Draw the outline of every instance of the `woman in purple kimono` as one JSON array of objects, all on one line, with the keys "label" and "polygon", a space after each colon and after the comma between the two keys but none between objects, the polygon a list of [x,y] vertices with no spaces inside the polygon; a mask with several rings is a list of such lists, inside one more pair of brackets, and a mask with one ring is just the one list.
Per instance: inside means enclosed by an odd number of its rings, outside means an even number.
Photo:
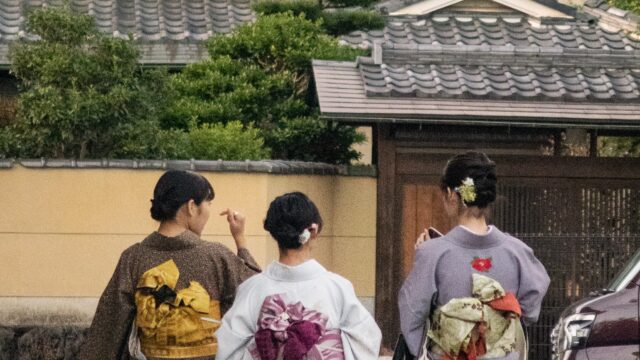
[{"label": "woman in purple kimono", "polygon": [[399,306],[401,329],[411,353],[415,355],[427,352],[430,359],[458,360],[479,357],[483,359],[522,359],[526,357],[526,348],[521,323],[534,323],[538,318],[542,301],[550,281],[544,267],[534,255],[532,249],[518,239],[487,223],[490,206],[496,199],[496,164],[481,152],[468,152],[449,159],[442,180],[442,187],[447,214],[456,220],[457,226],[444,236],[436,239],[430,239],[425,231],[418,239],[414,266],[399,292]]}]

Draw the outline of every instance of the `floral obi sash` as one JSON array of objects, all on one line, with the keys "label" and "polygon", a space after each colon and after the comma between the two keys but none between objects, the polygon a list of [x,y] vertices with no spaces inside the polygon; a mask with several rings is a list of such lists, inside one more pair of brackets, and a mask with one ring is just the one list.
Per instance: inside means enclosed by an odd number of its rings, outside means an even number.
[{"label": "floral obi sash", "polygon": [[215,355],[217,351],[217,343],[213,334],[219,328],[221,316],[219,302],[211,299],[206,290],[197,281],[190,281],[188,288],[175,291],[179,276],[179,270],[172,259],[145,272],[140,278],[136,287],[135,299],[136,307],[136,322],[142,352],[146,357],[169,358],[202,357]]},{"label": "floral obi sash", "polygon": [[255,335],[255,344],[249,350],[253,360],[344,360],[343,347],[340,329],[326,329],[328,319],[325,315],[313,310],[307,309],[299,302],[292,304],[287,304],[282,293],[268,297],[264,300],[258,322],[258,330]]},{"label": "floral obi sash", "polygon": [[496,281],[483,275],[473,274],[473,298],[455,298],[436,310],[433,315],[433,322],[427,336],[433,341],[432,348],[433,353],[441,354],[444,360],[474,360],[481,356],[485,359],[504,357],[511,353],[516,352],[523,354],[524,336],[520,321],[521,308],[514,294],[505,292],[501,285]]}]

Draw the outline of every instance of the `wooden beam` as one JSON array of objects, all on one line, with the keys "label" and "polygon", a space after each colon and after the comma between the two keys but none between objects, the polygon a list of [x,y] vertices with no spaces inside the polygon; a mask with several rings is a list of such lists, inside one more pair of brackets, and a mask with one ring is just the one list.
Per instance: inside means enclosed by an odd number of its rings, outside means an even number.
[{"label": "wooden beam", "polygon": [[391,348],[399,330],[397,303],[397,281],[401,271],[401,264],[398,260],[400,255],[400,244],[395,244],[396,232],[396,195],[396,158],[395,143],[392,138],[392,125],[386,124],[380,124],[377,132],[378,156],[377,209],[376,254],[376,285],[375,308],[375,318],[383,333],[383,346]]},{"label": "wooden beam", "polygon": [[[540,161],[541,157],[524,155],[515,156],[507,155],[492,155],[491,157],[497,164],[498,176],[505,175],[532,178],[590,179],[629,180],[637,179],[637,170],[640,166],[640,158],[590,158],[586,157],[554,156],[544,157],[544,161]],[[423,154],[397,153],[397,175],[412,175],[437,174],[441,172],[451,154],[432,154],[427,157]]]}]

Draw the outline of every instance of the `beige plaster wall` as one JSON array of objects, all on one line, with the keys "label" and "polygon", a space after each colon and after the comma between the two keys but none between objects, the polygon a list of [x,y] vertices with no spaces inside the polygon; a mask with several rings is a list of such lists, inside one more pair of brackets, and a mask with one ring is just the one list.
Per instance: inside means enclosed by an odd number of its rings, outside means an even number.
[{"label": "beige plaster wall", "polygon": [[[0,204],[3,210],[0,216],[0,297],[98,297],[110,277],[121,252],[130,245],[141,240],[158,225],[148,216],[153,187],[162,172],[149,170],[83,169],[28,169],[17,165],[10,169],[0,170]],[[225,219],[216,215],[227,207],[232,207],[246,214],[250,250],[262,266],[277,258],[277,245],[261,227],[270,200],[283,193],[296,190],[306,192],[317,204],[325,220],[326,225],[314,251],[315,257],[328,268],[350,279],[354,284],[358,296],[374,297],[375,265],[375,179],[363,177],[292,175],[275,175],[256,173],[225,173],[212,172],[203,174],[213,183],[216,194],[212,207],[212,216],[203,234],[204,239],[219,241],[233,248]]]}]

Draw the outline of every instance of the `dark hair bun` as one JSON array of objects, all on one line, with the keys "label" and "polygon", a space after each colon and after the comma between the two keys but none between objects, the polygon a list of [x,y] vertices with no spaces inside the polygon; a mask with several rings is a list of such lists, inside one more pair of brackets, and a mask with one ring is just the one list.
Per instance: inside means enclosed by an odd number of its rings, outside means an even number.
[{"label": "dark hair bun", "polygon": [[152,205],[150,210],[151,216],[154,220],[160,221],[164,221],[174,219],[176,215],[177,211],[182,205],[182,204],[173,203],[173,204],[166,200],[163,201],[155,199],[151,199]]},{"label": "dark hair bun", "polygon": [[280,249],[299,249],[302,245],[299,240],[301,233],[313,224],[318,224],[318,232],[322,227],[322,219],[316,205],[304,194],[300,192],[294,192],[285,194],[276,198],[270,204],[264,224],[264,229],[268,231],[277,242]]},{"label": "dark hair bun", "polygon": [[465,179],[469,178],[473,179],[475,189],[476,197],[473,202],[464,202],[469,206],[476,206],[481,208],[485,208],[495,201],[497,189],[497,180],[495,163],[488,158],[486,154],[479,152],[471,151],[466,153],[458,155],[449,160],[442,179],[442,187],[454,189],[460,186]]},{"label": "dark hair bun", "polygon": [[207,179],[201,175],[194,172],[181,170],[169,170],[162,175],[158,181],[154,190],[154,198],[151,200],[152,204],[150,211],[153,219],[161,222],[174,219],[179,208],[186,203],[193,199],[198,206],[205,200],[212,201],[215,195],[213,188]]}]

